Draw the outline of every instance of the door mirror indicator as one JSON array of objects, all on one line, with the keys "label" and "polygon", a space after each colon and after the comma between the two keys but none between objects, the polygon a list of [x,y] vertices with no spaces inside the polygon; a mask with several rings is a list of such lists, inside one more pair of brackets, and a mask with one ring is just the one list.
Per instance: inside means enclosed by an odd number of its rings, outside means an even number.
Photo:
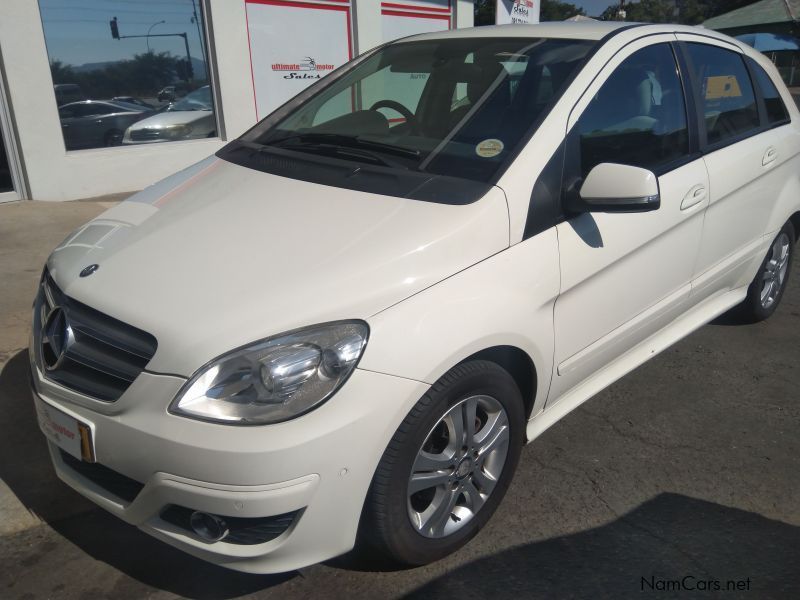
[{"label": "door mirror indicator", "polygon": [[594,167],[580,186],[580,191],[569,199],[567,208],[573,212],[642,212],[655,210],[660,207],[660,200],[658,180],[655,174],[647,169],[631,166],[612,163],[601,163]]}]

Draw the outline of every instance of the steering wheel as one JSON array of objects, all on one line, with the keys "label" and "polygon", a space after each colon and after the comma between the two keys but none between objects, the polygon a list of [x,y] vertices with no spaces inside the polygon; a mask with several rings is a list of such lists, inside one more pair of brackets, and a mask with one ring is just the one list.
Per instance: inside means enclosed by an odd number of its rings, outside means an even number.
[{"label": "steering wheel", "polygon": [[400,103],[394,100],[384,99],[376,102],[368,109],[371,111],[375,111],[381,108],[386,108],[394,110],[403,116],[410,127],[412,131],[417,130],[418,125],[418,121],[415,115],[410,110]]}]

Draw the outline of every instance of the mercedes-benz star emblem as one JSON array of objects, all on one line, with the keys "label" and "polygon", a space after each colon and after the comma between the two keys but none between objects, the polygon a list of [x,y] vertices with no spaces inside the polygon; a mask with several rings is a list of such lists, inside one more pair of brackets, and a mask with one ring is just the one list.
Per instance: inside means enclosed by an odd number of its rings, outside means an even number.
[{"label": "mercedes-benz star emblem", "polygon": [[86,277],[92,274],[98,270],[100,265],[96,264],[91,264],[86,267],[80,271],[79,276],[82,277]]},{"label": "mercedes-benz star emblem", "polygon": [[68,349],[74,342],[74,335],[65,313],[62,307],[56,306],[51,310],[46,319],[42,331],[41,347],[42,353],[42,357],[45,368],[49,370],[54,370],[62,363]]}]

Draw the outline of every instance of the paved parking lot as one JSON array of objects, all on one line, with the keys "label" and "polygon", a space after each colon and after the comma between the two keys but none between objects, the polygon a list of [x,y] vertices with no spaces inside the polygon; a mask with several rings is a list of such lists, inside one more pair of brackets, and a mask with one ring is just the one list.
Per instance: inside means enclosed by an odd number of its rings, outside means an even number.
[{"label": "paved parking lot", "polygon": [[776,316],[766,323],[736,327],[722,319],[698,331],[591,400],[525,449],[517,476],[502,506],[484,531],[460,553],[431,566],[407,571],[369,572],[348,557],[281,576],[248,576],[213,567],[169,548],[99,510],[59,482],[52,473],[27,389],[25,352],[28,311],[44,256],[70,229],[103,209],[95,203],[0,205],[0,441],[0,597],[6,599],[61,598],[313,598],[623,598],[654,594],[659,597],[678,597],[670,581],[679,580],[698,589],[733,580],[748,598],[800,598],[800,276],[796,262],[791,285]]}]

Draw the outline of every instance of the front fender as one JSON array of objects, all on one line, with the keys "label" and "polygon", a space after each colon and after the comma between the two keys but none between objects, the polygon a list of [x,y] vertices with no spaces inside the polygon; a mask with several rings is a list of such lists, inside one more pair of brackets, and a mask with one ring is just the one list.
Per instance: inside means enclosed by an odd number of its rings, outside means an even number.
[{"label": "front fender", "polygon": [[370,339],[359,368],[417,380],[432,384],[452,367],[473,354],[487,348],[497,346],[514,346],[526,352],[533,362],[537,375],[538,384],[531,416],[536,415],[544,407],[553,367],[554,332],[553,327],[553,308],[560,286],[558,251],[556,231],[552,228],[476,264],[367,319],[370,327]]}]

